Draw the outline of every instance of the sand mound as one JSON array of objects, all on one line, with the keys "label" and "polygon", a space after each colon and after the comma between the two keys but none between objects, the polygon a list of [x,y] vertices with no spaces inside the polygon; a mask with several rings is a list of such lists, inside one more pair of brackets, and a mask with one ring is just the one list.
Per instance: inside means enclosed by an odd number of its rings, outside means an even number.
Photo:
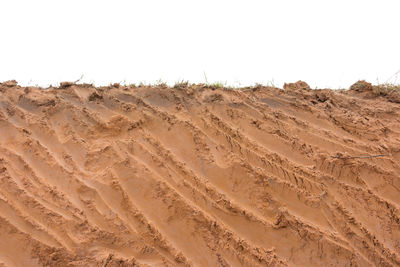
[{"label": "sand mound", "polygon": [[197,86],[177,88],[111,86],[103,89],[69,83],[53,89],[23,88],[12,82],[0,84],[0,266],[287,266],[400,266],[400,105],[382,97],[368,98],[356,89],[345,92],[325,90],[300,90],[309,87],[302,83],[287,85],[288,91],[260,86],[252,90],[227,90]]}]

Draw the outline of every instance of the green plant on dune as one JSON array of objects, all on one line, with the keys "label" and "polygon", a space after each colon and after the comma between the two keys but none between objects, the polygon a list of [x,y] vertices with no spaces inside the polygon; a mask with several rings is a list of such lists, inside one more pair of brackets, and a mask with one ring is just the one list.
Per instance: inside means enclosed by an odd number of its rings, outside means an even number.
[{"label": "green plant on dune", "polygon": [[226,82],[221,81],[217,81],[212,83],[210,83],[205,72],[204,71],[205,84],[206,86],[214,88],[223,88],[227,87],[227,82],[225,81]]},{"label": "green plant on dune", "polygon": [[217,81],[216,82],[209,84],[208,85],[208,86],[216,88],[222,88],[226,87],[227,83],[228,82]]}]

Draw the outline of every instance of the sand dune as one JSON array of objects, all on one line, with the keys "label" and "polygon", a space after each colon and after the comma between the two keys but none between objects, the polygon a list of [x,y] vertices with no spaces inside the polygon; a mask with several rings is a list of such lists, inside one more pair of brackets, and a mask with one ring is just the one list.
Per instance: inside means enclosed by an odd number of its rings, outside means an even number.
[{"label": "sand dune", "polygon": [[96,88],[89,85],[64,84],[59,88],[44,89],[19,86],[11,81],[0,85],[0,266],[278,266],[400,266],[400,105],[382,97],[374,97],[365,92],[354,91],[310,90],[289,87],[285,90],[263,87],[246,90],[232,90],[194,86],[181,88],[115,86]]}]

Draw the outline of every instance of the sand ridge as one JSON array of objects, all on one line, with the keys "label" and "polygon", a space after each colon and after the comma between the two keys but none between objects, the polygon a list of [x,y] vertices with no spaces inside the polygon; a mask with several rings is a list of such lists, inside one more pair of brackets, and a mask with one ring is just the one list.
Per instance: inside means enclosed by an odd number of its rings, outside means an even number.
[{"label": "sand ridge", "polygon": [[398,103],[360,91],[310,90],[303,85],[285,86],[285,90],[261,86],[245,90],[216,88],[199,85],[171,88],[163,86],[145,86],[137,87],[116,85],[98,88],[84,84],[65,83],[58,88],[19,87],[15,82],[0,83],[0,266],[183,266],[400,266],[400,107]]}]

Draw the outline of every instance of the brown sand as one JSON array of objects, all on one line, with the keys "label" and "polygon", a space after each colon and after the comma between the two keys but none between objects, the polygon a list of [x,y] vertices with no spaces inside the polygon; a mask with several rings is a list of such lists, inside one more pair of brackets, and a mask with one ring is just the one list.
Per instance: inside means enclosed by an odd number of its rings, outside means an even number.
[{"label": "brown sand", "polygon": [[63,84],[60,88],[46,89],[19,86],[11,81],[0,85],[0,266],[321,266],[400,266],[400,105],[362,90],[339,91],[323,90],[310,90],[303,84],[285,86],[285,90],[263,87],[245,90],[228,90],[195,86],[178,88],[113,86],[97,88],[87,85]]}]

